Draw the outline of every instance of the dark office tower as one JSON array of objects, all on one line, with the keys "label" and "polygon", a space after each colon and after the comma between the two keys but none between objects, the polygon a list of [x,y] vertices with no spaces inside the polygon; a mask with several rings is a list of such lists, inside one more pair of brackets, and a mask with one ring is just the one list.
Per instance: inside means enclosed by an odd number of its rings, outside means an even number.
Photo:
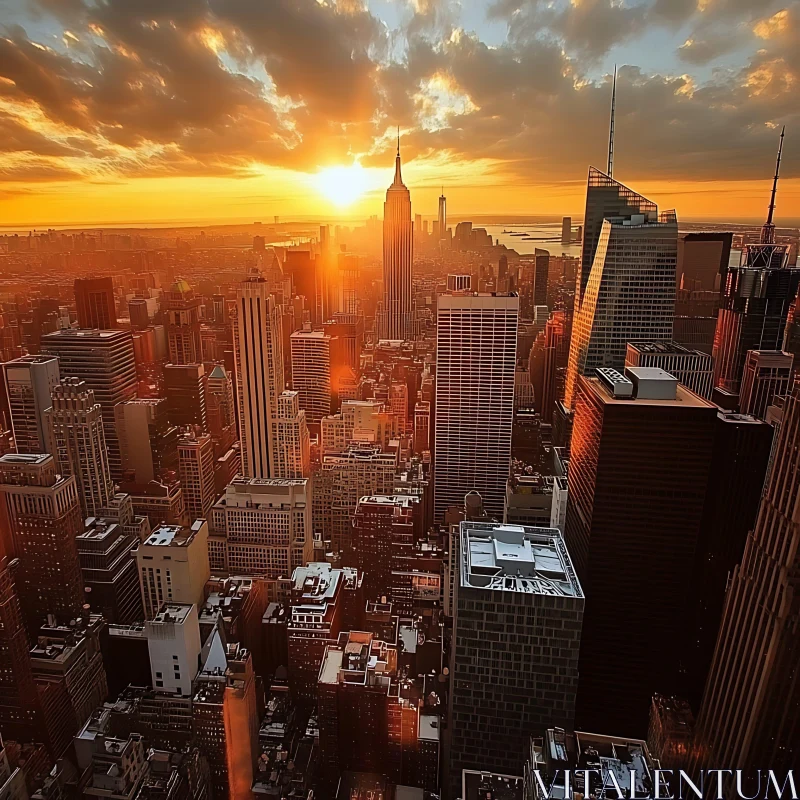
[{"label": "dark office tower", "polygon": [[647,218],[657,212],[656,205],[594,167],[590,167],[587,188],[580,276],[579,283],[576,287],[576,312],[580,308],[585,294],[605,220],[610,217],[631,217],[635,215],[643,215]]},{"label": "dark office tower", "polygon": [[214,452],[212,439],[209,434],[196,435],[191,433],[180,436],[178,440],[178,458],[180,479],[188,514],[191,521],[210,518],[211,509],[216,499],[214,476]]},{"label": "dark office tower", "polygon": [[22,742],[41,741],[38,691],[33,676],[29,655],[29,641],[25,630],[20,602],[14,586],[15,577],[13,573],[19,566],[19,560],[10,561],[0,558],[0,665],[0,730],[5,738]]},{"label": "dark office tower", "polygon": [[715,362],[715,386],[731,393],[739,393],[747,350],[781,350],[789,311],[796,299],[800,282],[800,269],[788,267],[789,245],[775,244],[775,229],[773,218],[783,138],[782,134],[767,221],[761,231],[760,243],[746,245],[742,252],[740,266],[728,268],[722,277],[720,304],[713,351]]},{"label": "dark office tower", "polygon": [[717,411],[716,407],[678,384],[675,378],[656,368],[628,368],[626,378],[615,370],[597,370],[601,378],[580,377],[574,413],[565,537],[587,597],[581,648],[577,724],[586,730],[624,730],[635,736],[646,733],[651,696],[656,692],[674,694],[690,637],[686,621],[690,616],[689,594],[708,481]]},{"label": "dark office tower", "polygon": [[514,382],[519,314],[519,299],[516,295],[454,294],[438,296],[436,367],[435,436],[436,469],[434,476],[434,515],[439,522],[448,508],[462,505],[465,494],[474,490],[482,496],[488,513],[499,519],[502,514],[507,480],[510,472]]},{"label": "dark office tower", "polygon": [[792,381],[793,383],[799,368],[800,370],[800,293],[788,312],[782,350],[794,356]]},{"label": "dark office tower", "polygon": [[172,285],[167,295],[165,306],[167,317],[167,324],[169,355],[170,362],[177,365],[196,364],[203,362],[202,349],[200,315],[201,298],[197,296],[187,282],[181,279]]},{"label": "dark office tower", "polygon": [[383,307],[378,317],[377,328],[379,339],[406,340],[413,337],[412,281],[413,239],[410,192],[403,182],[401,174],[401,162],[398,138],[394,181],[387,191],[384,207],[383,236]]},{"label": "dark office tower", "polygon": [[797,601],[797,577],[800,572],[800,527],[797,510],[800,493],[800,388],[796,388],[787,400],[773,464],[754,531],[748,536],[741,565],[735,568],[728,588],[720,630],[696,728],[696,748],[700,767],[712,768],[724,763],[746,770],[768,766],[777,776],[800,766],[800,683],[797,673],[800,656],[800,605]]},{"label": "dark office tower", "polygon": [[90,330],[62,330],[42,337],[42,351],[58,357],[61,376],[80,378],[94,393],[95,399],[101,405],[106,443],[112,479],[119,480],[122,472],[119,445],[114,416],[114,406],[136,396],[137,380],[132,336],[130,331]]},{"label": "dark office tower", "polygon": [[446,199],[442,188],[442,193],[439,197],[438,204],[438,235],[440,240],[447,238],[447,222]]},{"label": "dark office tower", "polygon": [[49,455],[10,455],[0,456],[0,495],[4,495],[6,512],[20,566],[16,578],[17,590],[24,611],[29,632],[35,632],[49,613],[67,621],[79,614],[84,601],[83,588],[75,538],[83,529],[75,478],[57,475],[54,458]]},{"label": "dark office tower", "polygon": [[452,679],[449,727],[451,738],[449,797],[458,797],[462,770],[472,768],[514,775],[522,774],[529,736],[542,736],[551,725],[573,730],[578,674],[578,662],[585,598],[560,531],[556,529],[504,525],[480,522],[461,522],[455,577],[454,614],[450,667]]},{"label": "dark office tower", "polygon": [[169,423],[167,408],[167,401],[161,397],[152,399],[135,399],[118,405],[116,411],[116,423],[119,436],[122,470],[126,480],[141,485],[145,485],[154,480],[167,477],[167,473],[178,471],[177,445],[178,429]]},{"label": "dark office tower", "polygon": [[780,351],[747,351],[739,400],[739,410],[744,414],[748,414],[765,421],[767,409],[773,402],[775,397],[787,394],[791,387],[791,380],[794,358],[791,354]]},{"label": "dark office tower", "polygon": [[702,233],[690,233],[680,236],[678,240],[678,253],[676,277],[676,288],[692,291],[718,291],[719,277],[728,269],[733,236],[732,232],[704,232]]},{"label": "dark office tower", "polygon": [[232,383],[224,367],[219,364],[213,367],[206,382],[206,407],[208,430],[212,437],[217,453],[222,454],[226,453],[236,439],[236,426],[235,401]]},{"label": "dark office tower", "polygon": [[167,402],[167,412],[170,423],[178,427],[192,426],[197,425],[206,431],[207,427],[204,369],[201,363],[183,364],[185,365],[167,364],[164,368],[164,392]]},{"label": "dark office tower", "polygon": [[74,284],[77,312],[77,319],[79,327],[85,329],[93,329],[108,330],[116,328],[117,324],[116,306],[113,287],[113,281],[111,277],[99,278],[76,279]]},{"label": "dark office tower", "polygon": [[150,319],[147,301],[145,298],[134,298],[128,301],[128,308],[131,327],[134,330],[141,331],[146,329],[150,324]]},{"label": "dark office tower", "polygon": [[58,470],[64,477],[75,476],[83,517],[97,517],[101,510],[110,506],[114,493],[114,485],[111,479],[105,440],[101,407],[95,400],[93,391],[80,379],[66,377],[54,388],[52,394],[52,408],[46,412],[49,444],[48,450],[55,458]]},{"label": "dark office tower", "polygon": [[[291,277],[293,294],[305,298],[305,308],[309,310],[312,323],[317,323],[316,315],[317,301],[317,275],[318,265],[313,253],[309,250],[296,250],[292,249],[286,251],[285,269]],[[299,328],[301,320],[297,320]]]},{"label": "dark office tower", "polygon": [[364,317],[358,314],[338,313],[323,325],[325,334],[332,338],[338,338],[340,345],[340,353],[343,364],[354,370],[360,369],[360,356],[364,346]]},{"label": "dark office tower", "polygon": [[77,547],[84,585],[87,591],[87,601],[94,612],[101,614],[107,622],[126,625],[142,621],[144,617],[138,571],[132,551],[139,543],[133,535],[125,532],[119,524],[105,520],[92,519],[87,521],[86,529],[77,538]]},{"label": "dark office tower", "polygon": [[365,598],[369,601],[392,596],[392,575],[394,571],[399,571],[408,558],[413,555],[416,542],[421,535],[421,507],[417,497],[394,496],[368,496],[360,498],[353,517],[353,540],[355,561],[359,571],[364,573],[363,585]]},{"label": "dark office tower", "polygon": [[696,711],[699,707],[702,693],[711,663],[723,608],[727,583],[731,573],[741,561],[747,536],[754,526],[766,475],[773,439],[773,427],[748,415],[718,411],[715,427],[713,453],[709,474],[708,489],[698,543],[696,572],[691,585],[696,598],[692,603],[696,611],[688,618],[695,621],[697,628],[693,638],[694,653],[687,659],[688,684],[686,695]]},{"label": "dark office tower", "polygon": [[675,273],[677,253],[677,221],[674,211],[666,211],[659,216],[654,205],[640,197],[645,212],[622,216],[608,216],[603,220],[591,277],[582,291],[580,308],[576,307],[573,324],[565,392],[565,406],[572,409],[578,376],[593,375],[596,368],[607,367],[619,370],[624,367],[627,341],[658,339],[671,340],[675,307]]},{"label": "dark office tower", "polygon": [[536,248],[535,253],[534,285],[533,288],[533,306],[542,306],[547,304],[547,291],[549,268],[550,255],[549,251]]}]

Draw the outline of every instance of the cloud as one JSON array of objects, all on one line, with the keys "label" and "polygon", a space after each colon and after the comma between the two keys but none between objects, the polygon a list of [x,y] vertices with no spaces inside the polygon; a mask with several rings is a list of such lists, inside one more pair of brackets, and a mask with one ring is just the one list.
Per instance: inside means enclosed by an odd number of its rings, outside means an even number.
[{"label": "cloud", "polygon": [[[392,31],[359,0],[106,0],[97,4],[38,0],[38,10],[54,32],[40,41],[20,26],[8,28],[0,41],[0,178],[5,181],[113,180],[141,176],[257,176],[266,165],[308,171],[359,157],[365,166],[392,164],[394,125],[402,126],[404,157],[452,163],[472,160],[504,182],[556,182],[580,180],[587,162],[604,163],[611,76],[597,76],[596,65],[610,47],[634,39],[653,26],[693,31],[679,55],[688,66],[712,62],[730,49],[753,45],[739,68],[717,73],[704,83],[686,75],[646,73],[630,64],[619,69],[618,168],[648,178],[698,179],[762,177],[774,149],[774,124],[800,122],[800,22],[797,3],[784,9],[769,0],[547,0],[498,0],[487,9],[491,17],[508,21],[508,34],[504,42],[491,44],[458,26],[457,6],[449,0],[403,0],[401,29]],[[800,150],[786,141],[786,175],[800,174]]]}]

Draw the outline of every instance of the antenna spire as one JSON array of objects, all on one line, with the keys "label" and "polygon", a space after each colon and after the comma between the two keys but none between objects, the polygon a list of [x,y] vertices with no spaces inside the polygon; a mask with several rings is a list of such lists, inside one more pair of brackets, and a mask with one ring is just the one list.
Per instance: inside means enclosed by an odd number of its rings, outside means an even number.
[{"label": "antenna spire", "polygon": [[607,173],[609,177],[613,177],[614,140],[615,126],[616,85],[617,77],[617,66],[615,65],[614,70],[614,74],[612,86],[612,93],[610,119],[608,158]]},{"label": "antenna spire", "polygon": [[775,173],[773,183],[767,221],[762,230],[762,243],[767,244],[773,244],[775,240],[775,226],[773,222],[775,206],[776,206],[776,195],[779,176],[783,145],[785,133],[785,126],[784,124],[779,141],[779,147],[777,156]]},{"label": "antenna spire", "polygon": [[400,128],[398,124],[397,129],[397,157],[401,156],[400,155]]},{"label": "antenna spire", "polygon": [[397,142],[396,165],[394,185],[398,186],[402,185],[401,167],[400,146],[400,129],[398,124],[397,133]]}]

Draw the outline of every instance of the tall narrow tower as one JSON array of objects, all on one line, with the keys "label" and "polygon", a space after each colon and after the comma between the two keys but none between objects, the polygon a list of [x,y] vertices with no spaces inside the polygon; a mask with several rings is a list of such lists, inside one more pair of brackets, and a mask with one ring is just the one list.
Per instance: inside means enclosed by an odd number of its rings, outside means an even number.
[{"label": "tall narrow tower", "polygon": [[447,228],[446,199],[443,188],[442,186],[442,193],[439,198],[438,211],[438,225],[439,239],[441,240],[446,238],[447,234]]},{"label": "tall narrow tower", "polygon": [[235,372],[240,413],[239,420],[243,470],[246,476],[253,478],[268,478],[274,475],[276,458],[273,422],[277,414],[278,398],[284,388],[281,318],[280,311],[269,292],[268,283],[256,269],[239,286],[237,294],[237,319],[234,332]]},{"label": "tall narrow tower", "polygon": [[412,286],[413,234],[410,194],[402,180],[399,135],[398,140],[394,183],[388,188],[384,208],[383,238],[384,300],[383,309],[378,319],[378,335],[380,339],[403,340],[410,338],[413,331]]}]

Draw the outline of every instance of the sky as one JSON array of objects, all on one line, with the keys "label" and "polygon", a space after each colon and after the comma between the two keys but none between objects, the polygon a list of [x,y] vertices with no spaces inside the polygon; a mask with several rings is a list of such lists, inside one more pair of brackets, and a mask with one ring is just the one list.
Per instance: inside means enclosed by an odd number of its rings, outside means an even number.
[{"label": "sky", "polygon": [[800,0],[0,0],[0,226],[202,223],[281,219],[357,219],[381,213],[385,190],[392,181],[399,128],[404,180],[411,190],[413,211],[433,218],[443,187],[451,215],[582,215],[587,166],[606,167],[612,74],[618,69],[614,176],[685,220],[760,221],[765,217],[780,130],[787,126],[776,222],[800,219]]}]

